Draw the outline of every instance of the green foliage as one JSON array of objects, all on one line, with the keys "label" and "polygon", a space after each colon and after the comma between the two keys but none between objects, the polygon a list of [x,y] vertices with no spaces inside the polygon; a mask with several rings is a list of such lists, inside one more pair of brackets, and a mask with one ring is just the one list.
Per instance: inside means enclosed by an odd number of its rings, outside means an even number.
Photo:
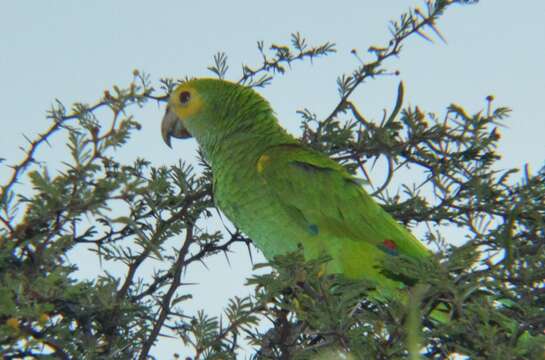
[{"label": "green foliage", "polygon": [[[494,106],[492,97],[487,97],[486,111],[469,114],[461,105],[451,104],[443,116],[415,107],[403,107],[403,85],[398,86],[396,102],[380,122],[365,118],[352,98],[353,91],[375,77],[397,75],[385,66],[385,61],[400,54],[405,39],[412,36],[442,38],[434,23],[448,7],[472,1],[428,1],[426,10],[410,10],[390,25],[391,41],[368,49],[371,59],[338,79],[339,101],[326,118],[320,119],[310,109],[300,110],[303,142],[332,156],[350,171],[363,177],[378,201],[400,221],[410,226],[421,224],[427,228],[426,240],[438,249],[438,256],[420,263],[402,257],[384,266],[392,275],[413,279],[404,296],[387,302],[366,295],[374,290],[370,284],[322,274],[327,257],[305,263],[301,251],[279,257],[270,264],[257,265],[272,271],[247,279],[255,294],[227,300],[223,315],[187,314],[183,306],[192,295],[181,279],[190,279],[193,264],[206,262],[211,255],[228,252],[234,243],[251,243],[239,232],[203,232],[197,224],[210,218],[213,205],[210,169],[197,173],[185,163],[157,168],[144,159],[124,164],[115,159],[141,125],[131,114],[132,109],[164,101],[178,80],[162,79],[154,89],[148,75],[135,70],[128,88],[112,87],[94,105],[76,104],[69,110],[57,100],[48,114],[52,126],[29,143],[24,160],[11,167],[12,175],[0,190],[0,351],[5,359],[50,357],[66,359],[93,358],[146,359],[159,336],[170,332],[192,349],[192,359],[232,359],[246,355],[256,359],[443,359],[456,352],[474,359],[541,359],[544,350],[545,308],[545,168],[534,175],[526,168],[520,180],[513,179],[518,169],[497,170],[499,128],[509,114],[508,108]],[[257,43],[263,62],[255,66],[243,65],[239,82],[254,87],[267,86],[275,76],[286,73],[293,61],[309,61],[334,53],[334,43],[312,46],[297,32],[287,45]],[[61,132],[67,135],[67,159],[57,173],[37,161],[40,146]],[[110,273],[97,269],[95,278],[83,281],[67,258],[77,251],[99,260],[123,265],[120,273]],[[376,186],[368,175],[376,160],[385,159],[388,169],[384,183]],[[226,77],[229,69],[227,55],[218,52],[210,69],[217,77]],[[449,226],[459,228],[466,238],[464,246],[452,247],[442,231]],[[138,272],[152,260],[159,269],[148,278]],[[409,171],[414,182],[397,186],[401,175]],[[451,321],[437,321],[437,310],[442,311]],[[20,183],[33,187],[27,192]]]}]

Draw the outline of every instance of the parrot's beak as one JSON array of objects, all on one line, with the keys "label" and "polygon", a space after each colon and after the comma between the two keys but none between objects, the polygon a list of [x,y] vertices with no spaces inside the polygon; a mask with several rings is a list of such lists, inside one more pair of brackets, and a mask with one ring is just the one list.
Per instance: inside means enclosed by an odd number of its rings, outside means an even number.
[{"label": "parrot's beak", "polygon": [[180,119],[176,115],[174,111],[171,111],[169,106],[167,106],[166,111],[161,124],[161,132],[163,139],[167,146],[171,147],[171,137],[173,137],[182,139],[191,137],[191,135],[183,125]]}]

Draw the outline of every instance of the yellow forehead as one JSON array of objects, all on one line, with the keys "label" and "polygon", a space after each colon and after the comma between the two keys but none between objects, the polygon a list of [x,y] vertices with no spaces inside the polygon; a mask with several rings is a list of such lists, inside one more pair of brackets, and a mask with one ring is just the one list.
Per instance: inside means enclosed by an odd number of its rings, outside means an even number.
[{"label": "yellow forehead", "polygon": [[[201,111],[204,104],[202,98],[199,93],[194,87],[187,83],[181,85],[172,92],[170,96],[169,103],[174,109],[179,118],[183,120],[184,119],[196,114]],[[180,95],[185,92],[189,92],[190,98],[187,103],[183,104],[180,99]]]}]

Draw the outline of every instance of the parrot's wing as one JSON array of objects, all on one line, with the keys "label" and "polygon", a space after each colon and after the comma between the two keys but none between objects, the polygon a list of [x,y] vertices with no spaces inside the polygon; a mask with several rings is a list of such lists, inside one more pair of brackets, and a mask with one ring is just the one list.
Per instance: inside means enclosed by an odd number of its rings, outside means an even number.
[{"label": "parrot's wing", "polygon": [[370,197],[361,186],[359,181],[345,170],[341,165],[324,155],[299,145],[279,145],[269,149],[259,158],[256,167],[266,188],[277,196],[279,201],[285,209],[299,218],[298,224],[311,234],[326,234],[338,239],[351,239],[369,249],[378,249],[381,254],[395,255],[399,253],[415,257],[427,256],[430,252],[406,229],[395,220]]}]

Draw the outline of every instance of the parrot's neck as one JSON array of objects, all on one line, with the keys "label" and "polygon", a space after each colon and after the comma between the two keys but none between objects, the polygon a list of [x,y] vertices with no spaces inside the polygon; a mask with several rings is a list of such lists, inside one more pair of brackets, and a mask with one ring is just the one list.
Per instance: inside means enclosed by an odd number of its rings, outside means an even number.
[{"label": "parrot's neck", "polygon": [[294,144],[299,142],[279,125],[273,117],[270,121],[257,121],[247,122],[245,127],[238,127],[217,137],[211,136],[205,139],[199,141],[204,152],[205,156],[210,163],[213,171],[223,171],[229,168],[242,168],[245,166],[254,166],[261,155],[268,149],[275,146],[285,144]]}]

